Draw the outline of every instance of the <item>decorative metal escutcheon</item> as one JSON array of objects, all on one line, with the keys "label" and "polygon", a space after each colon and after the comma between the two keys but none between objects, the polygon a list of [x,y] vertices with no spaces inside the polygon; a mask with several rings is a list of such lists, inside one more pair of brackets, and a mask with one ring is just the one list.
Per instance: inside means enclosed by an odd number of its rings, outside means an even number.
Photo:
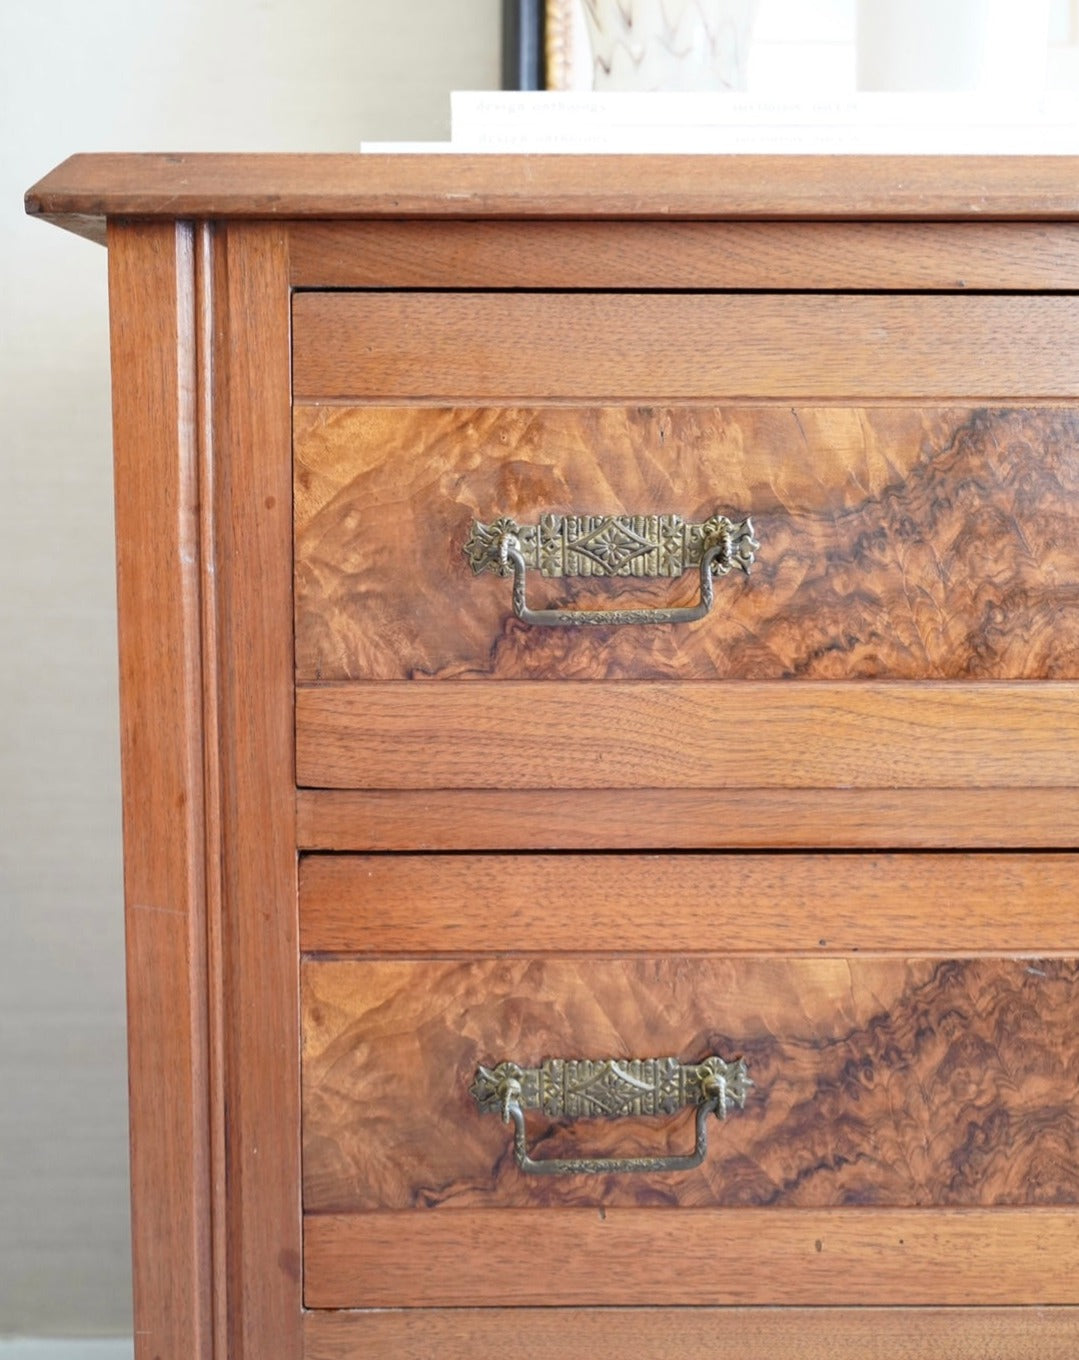
[{"label": "decorative metal escutcheon", "polygon": [[[752,1085],[743,1059],[728,1061],[714,1054],[697,1063],[685,1064],[674,1058],[616,1060],[550,1059],[538,1067],[526,1068],[507,1060],[491,1068],[479,1066],[470,1091],[480,1112],[500,1114],[504,1123],[513,1123],[515,1160],[522,1171],[534,1174],[590,1174],[640,1172],[671,1172],[691,1169],[701,1164],[707,1153],[707,1116],[725,1119],[731,1107],[743,1108]],[[670,1115],[686,1107],[696,1108],[695,1145],[692,1154],[648,1157],[608,1158],[534,1159],[528,1151],[524,1111],[540,1111],[549,1118],[617,1117]]]},{"label": "decorative metal escutcheon", "polygon": [[[644,516],[543,514],[535,525],[521,525],[505,515],[489,523],[474,521],[464,551],[476,575],[486,571],[513,576],[512,607],[517,618],[536,626],[566,626],[689,622],[705,617],[713,604],[713,578],[727,575],[735,566],[748,575],[758,548],[750,518],[735,522],[718,512],[706,521],[693,524],[674,514]],[[696,605],[666,609],[592,610],[530,609],[525,598],[525,572],[531,567],[546,577],[591,576],[676,577],[695,567],[700,571],[700,600]]]}]

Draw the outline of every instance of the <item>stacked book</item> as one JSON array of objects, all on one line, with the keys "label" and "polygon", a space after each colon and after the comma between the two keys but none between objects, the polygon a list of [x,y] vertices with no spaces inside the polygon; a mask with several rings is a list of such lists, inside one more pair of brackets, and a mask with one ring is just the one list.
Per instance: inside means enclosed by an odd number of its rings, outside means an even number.
[{"label": "stacked book", "polygon": [[542,153],[785,154],[1079,154],[1079,98],[1069,92],[1014,99],[958,94],[855,94],[834,99],[775,99],[742,94],[683,93],[461,92],[451,94],[451,140],[444,143],[364,143],[362,151],[485,153],[514,152]]}]

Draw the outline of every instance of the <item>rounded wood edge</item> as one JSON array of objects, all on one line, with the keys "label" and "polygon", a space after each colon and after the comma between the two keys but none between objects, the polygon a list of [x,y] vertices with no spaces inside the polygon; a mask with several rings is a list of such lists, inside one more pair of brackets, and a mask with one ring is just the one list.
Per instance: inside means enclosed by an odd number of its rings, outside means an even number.
[{"label": "rounded wood edge", "polygon": [[689,1360],[717,1355],[717,1336],[727,1337],[741,1360],[770,1360],[793,1353],[805,1360],[909,1360],[935,1354],[954,1360],[1025,1360],[1034,1353],[1042,1360],[1070,1360],[1079,1345],[1079,1307],[917,1308],[707,1308],[541,1309],[434,1309],[370,1312],[308,1312],[304,1321],[305,1360],[352,1360],[356,1357],[426,1360],[434,1353],[445,1359],[503,1360],[507,1337],[513,1338],[512,1353],[521,1358],[556,1355],[565,1360],[594,1360],[595,1355],[616,1354],[623,1360],[652,1360],[667,1353]]},{"label": "rounded wood edge", "polygon": [[735,219],[1079,220],[1079,158],[1071,157],[516,155],[93,154],[71,156],[26,193],[26,212],[87,234],[105,217],[304,219],[444,217]]}]

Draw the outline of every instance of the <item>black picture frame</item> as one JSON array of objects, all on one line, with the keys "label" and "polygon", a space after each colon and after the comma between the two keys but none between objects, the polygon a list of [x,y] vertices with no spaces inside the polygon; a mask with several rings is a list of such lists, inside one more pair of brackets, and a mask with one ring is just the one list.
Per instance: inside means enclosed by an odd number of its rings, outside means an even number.
[{"label": "black picture frame", "polygon": [[502,0],[502,87],[508,90],[542,90],[546,88],[545,51],[545,0]]}]

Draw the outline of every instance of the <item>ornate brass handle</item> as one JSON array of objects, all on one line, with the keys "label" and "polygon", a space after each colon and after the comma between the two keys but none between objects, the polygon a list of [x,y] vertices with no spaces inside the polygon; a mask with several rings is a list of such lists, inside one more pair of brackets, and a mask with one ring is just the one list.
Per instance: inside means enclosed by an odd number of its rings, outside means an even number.
[{"label": "ornate brass handle", "polygon": [[[751,1083],[743,1058],[728,1062],[714,1054],[699,1063],[683,1064],[674,1058],[617,1060],[548,1060],[537,1068],[524,1068],[508,1060],[492,1068],[479,1067],[470,1091],[481,1113],[499,1113],[505,1123],[513,1123],[515,1160],[522,1171],[534,1174],[586,1174],[683,1171],[701,1165],[707,1153],[707,1119],[711,1113],[724,1120],[731,1106],[743,1108]],[[549,1117],[608,1117],[669,1114],[687,1106],[696,1107],[695,1148],[690,1154],[632,1158],[534,1159],[528,1152],[524,1110],[539,1110]]]},{"label": "ornate brass handle", "polygon": [[[504,515],[490,523],[474,521],[465,552],[476,575],[488,570],[502,575],[513,574],[512,601],[515,617],[535,626],[565,626],[690,622],[706,616],[713,603],[713,577],[726,575],[736,566],[748,575],[759,543],[754,539],[751,519],[735,522],[718,513],[702,523],[689,523],[677,515],[633,516],[542,515],[536,525],[521,525]],[[677,577],[695,565],[700,571],[700,600],[696,605],[666,609],[591,610],[530,609],[525,596],[525,572],[531,566],[546,576],[604,576]]]}]

